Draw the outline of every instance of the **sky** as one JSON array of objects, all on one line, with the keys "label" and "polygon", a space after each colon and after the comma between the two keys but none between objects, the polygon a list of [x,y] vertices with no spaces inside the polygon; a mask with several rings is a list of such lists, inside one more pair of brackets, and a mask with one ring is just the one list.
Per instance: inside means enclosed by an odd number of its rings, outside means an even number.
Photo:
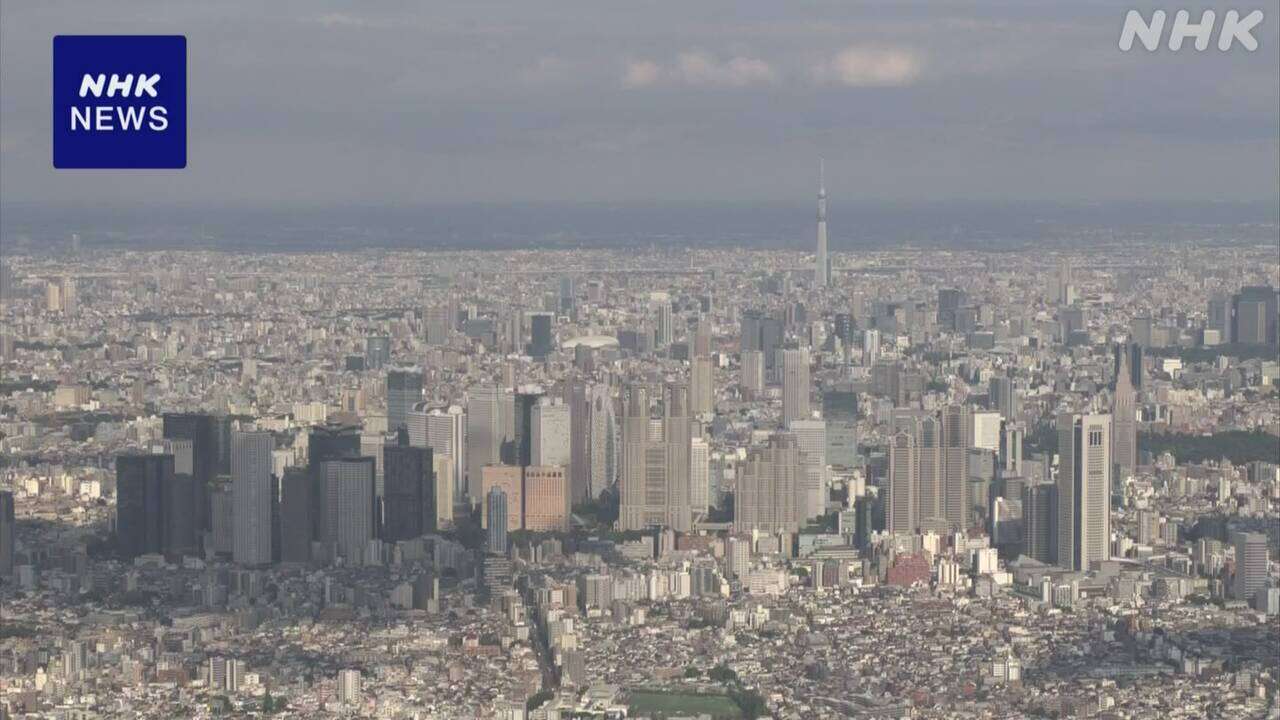
[{"label": "sky", "polygon": [[[1110,1],[990,0],[787,2],[753,0],[678,2],[474,0],[465,3],[370,0],[363,2],[76,2],[3,0],[0,4],[0,205],[61,209],[406,207],[447,203],[769,204],[812,205],[822,156],[834,215],[842,203],[955,203],[1280,202],[1280,0],[1192,5],[1192,9],[1263,9],[1258,51],[1119,51],[1117,43],[1127,5]],[[178,171],[54,171],[50,161],[50,41],[55,34],[185,34],[188,39],[188,168]],[[1145,3],[1139,9],[1184,7]]]}]

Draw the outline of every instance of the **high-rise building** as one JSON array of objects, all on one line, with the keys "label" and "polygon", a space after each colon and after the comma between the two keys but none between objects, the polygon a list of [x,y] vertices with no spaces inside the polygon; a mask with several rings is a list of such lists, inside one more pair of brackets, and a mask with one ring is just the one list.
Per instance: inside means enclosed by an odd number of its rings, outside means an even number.
[{"label": "high-rise building", "polygon": [[373,336],[366,338],[365,353],[365,369],[370,370],[381,370],[390,363],[391,353],[391,345],[390,338],[386,336]]},{"label": "high-rise building", "polygon": [[530,322],[531,338],[527,354],[534,359],[542,359],[554,351],[554,337],[553,333],[554,315],[545,312],[530,313]]},{"label": "high-rise building", "polygon": [[691,529],[690,490],[689,486],[691,427],[687,404],[687,389],[680,385],[671,385],[668,389],[662,418],[651,418],[648,389],[640,386],[630,388],[625,399],[622,426],[622,446],[619,484],[620,506],[619,527],[624,530],[638,530],[655,526],[669,527],[682,533]]},{"label": "high-rise building", "polygon": [[741,376],[740,383],[745,396],[750,400],[760,396],[763,392],[765,383],[764,376],[764,361],[763,354],[759,349],[741,352]]},{"label": "high-rise building", "polygon": [[311,560],[311,544],[317,523],[313,517],[313,509],[317,504],[315,500],[315,485],[311,473],[301,468],[293,467],[286,469],[281,484],[282,488],[281,509],[281,545],[280,552],[282,561],[293,563],[305,563]]},{"label": "high-rise building", "polygon": [[339,670],[336,680],[336,699],[340,704],[349,705],[359,705],[362,699],[361,676],[360,670],[350,669]]},{"label": "high-rise building", "polygon": [[690,411],[695,416],[714,412],[714,400],[713,369],[710,356],[698,355],[691,360],[690,371]]},{"label": "high-rise building", "polygon": [[692,511],[696,514],[704,514],[708,511],[711,501],[710,474],[710,446],[704,438],[694,436],[691,440],[690,451],[690,502]]},{"label": "high-rise building", "polygon": [[826,451],[826,422],[822,420],[794,420],[787,425],[787,429],[795,438],[800,454],[801,470],[797,480],[797,491],[799,496],[796,502],[796,508],[799,520],[806,521],[824,514],[828,490]]},{"label": "high-rise building", "polygon": [[211,527],[208,503],[209,488],[218,470],[220,453],[218,419],[211,415],[196,413],[166,413],[163,417],[163,438],[172,440],[184,439],[192,441],[192,514],[197,538],[205,530]]},{"label": "high-rise building", "polygon": [[[949,405],[941,411],[941,477],[940,488],[942,495],[941,515],[952,530],[964,530],[970,526],[968,487],[969,482],[968,453],[974,433],[974,417],[967,405]],[[992,445],[998,447],[998,418],[991,416],[995,431]]]},{"label": "high-rise building", "polygon": [[655,314],[654,345],[658,348],[669,347],[674,339],[674,320],[672,303],[669,296],[665,293],[654,293],[651,297],[651,301]]},{"label": "high-rise building", "polygon": [[524,468],[523,490],[523,525],[526,530],[537,532],[567,532],[570,527],[569,483],[566,469],[562,466],[546,466],[534,465]]},{"label": "high-rise building", "polygon": [[1063,413],[1057,419],[1058,434],[1059,474],[1057,485],[1058,524],[1057,564],[1069,570],[1084,571],[1110,558],[1111,444],[1112,417],[1104,414],[1075,414]]},{"label": "high-rise building", "polygon": [[693,356],[710,356],[712,352],[712,323],[709,317],[704,315],[699,317],[696,323],[694,333],[693,352]]},{"label": "high-rise building", "polygon": [[321,524],[321,540],[332,547],[350,564],[361,564],[370,541],[377,536],[374,459],[366,457],[345,458],[320,462],[319,475],[322,479],[324,512]]},{"label": "high-rise building", "polygon": [[998,413],[1003,419],[1012,421],[1017,420],[1020,412],[1019,403],[1014,384],[1011,378],[1005,374],[991,377],[989,382],[988,393],[988,408]]},{"label": "high-rise building", "polygon": [[810,380],[809,353],[806,349],[783,350],[783,403],[782,422],[784,426],[795,420],[809,419],[811,415],[810,404]]},{"label": "high-rise building", "polygon": [[1278,318],[1280,318],[1280,292],[1268,286],[1248,286],[1232,297],[1231,316],[1231,341],[1236,343],[1251,344],[1278,344]]},{"label": "high-rise building", "polygon": [[1137,446],[1136,391],[1133,384],[1129,365],[1130,353],[1118,346],[1119,362],[1112,404],[1112,438],[1111,459],[1115,467],[1116,478],[1122,480],[1132,475],[1137,467]]},{"label": "high-rise building", "polygon": [[750,449],[745,462],[739,464],[736,490],[734,494],[734,530],[738,533],[749,533],[754,530],[763,533],[794,532],[799,529],[801,522],[797,505],[798,492],[802,470],[800,452],[795,436],[789,433],[775,433],[770,437],[767,447]]},{"label": "high-rise building", "polygon": [[826,461],[830,466],[850,468],[857,464],[857,423],[858,415],[857,394],[851,386],[839,386],[822,392],[822,414],[826,424]]},{"label": "high-rise building", "polygon": [[481,489],[482,467],[499,462],[501,445],[504,439],[503,426],[503,404],[510,404],[512,398],[493,386],[480,386],[471,389],[468,394],[466,418],[467,425],[466,440],[466,493],[473,506],[480,503],[483,497]]},{"label": "high-rise building", "polygon": [[165,552],[165,497],[173,482],[174,457],[170,455],[154,454],[124,454],[116,457],[117,491],[117,511],[116,530],[119,549],[124,558],[132,558],[140,555]]},{"label": "high-rise building", "polygon": [[465,477],[466,460],[465,445],[467,426],[466,415],[462,407],[455,405],[446,408],[434,408],[427,410],[425,406],[417,408],[409,416],[409,438],[411,446],[431,448],[433,456],[433,463],[444,457],[451,466],[449,477],[453,484],[450,490],[450,496],[461,497],[467,489],[461,484]]},{"label": "high-rise building", "polygon": [[234,536],[233,541],[233,557],[236,563],[246,565],[269,565],[273,558],[273,504],[276,498],[272,492],[272,453],[274,449],[274,440],[270,432],[237,432],[232,433],[232,487]]},{"label": "high-rise building", "polygon": [[783,323],[777,318],[768,316],[757,310],[746,310],[741,317],[741,328],[740,351],[744,353],[756,351],[762,352],[763,367],[766,372],[774,368],[776,360],[776,350],[781,346],[784,335]]},{"label": "high-rise building", "polygon": [[[521,467],[510,465],[487,465],[482,470],[482,482],[481,493],[483,497],[488,498],[492,489],[497,488],[503,492],[506,502],[504,517],[506,521],[508,531],[522,530],[523,488],[523,473]],[[488,529],[489,516],[487,512],[481,515],[482,529]]]},{"label": "high-rise building", "polygon": [[818,198],[817,235],[814,275],[816,287],[824,288],[830,285],[832,276],[828,253],[827,223],[826,212],[827,197],[825,187],[824,164],[820,161],[820,185]]},{"label": "high-rise building", "polygon": [[923,526],[956,530],[966,529],[971,524],[969,495],[968,452],[973,431],[972,415],[966,406],[946,406],[937,416],[916,410],[897,410],[893,417],[894,435],[890,442],[885,508],[886,530],[896,533],[911,533]]},{"label": "high-rise building", "polygon": [[435,508],[436,512],[435,525],[436,529],[447,529],[453,527],[454,515],[454,503],[456,482],[453,475],[457,467],[452,457],[445,455],[437,455],[433,450],[433,462],[435,493]]},{"label": "high-rise building", "polygon": [[1004,422],[1001,427],[1000,445],[998,449],[999,475],[1004,476],[1023,476],[1023,453],[1024,431],[1021,425],[1015,422]]},{"label": "high-rise building", "polygon": [[8,491],[0,491],[0,577],[7,577],[13,574],[16,546],[16,525],[14,499],[13,494]]},{"label": "high-rise building", "polygon": [[537,386],[522,387],[514,396],[512,417],[513,423],[509,441],[504,441],[500,447],[500,461],[504,464],[527,466],[532,464],[533,430],[534,408],[546,398],[541,388]]},{"label": "high-rise building", "polygon": [[388,446],[383,449],[384,469],[383,539],[388,543],[411,539],[437,531],[436,493],[432,449],[407,446]]},{"label": "high-rise building", "polygon": [[1022,493],[1023,535],[1023,554],[1042,563],[1053,564],[1057,561],[1056,545],[1057,539],[1057,512],[1056,501],[1057,489],[1055,485],[1048,483],[1037,483],[1024,486]]},{"label": "high-rise building", "polygon": [[569,467],[571,459],[571,447],[570,437],[571,427],[570,406],[561,402],[554,402],[549,398],[543,398],[532,408],[531,419],[531,446],[530,465],[547,466],[551,465]]},{"label": "high-rise building", "polygon": [[1268,551],[1267,536],[1261,533],[1237,532],[1232,535],[1232,544],[1234,548],[1234,579],[1232,587],[1233,598],[1252,602],[1259,590],[1266,587],[1268,576]]},{"label": "high-rise building", "polygon": [[879,330],[871,329],[863,331],[862,338],[862,361],[861,363],[863,367],[875,367],[879,361],[880,343],[880,335]]},{"label": "high-rise building", "polygon": [[487,541],[486,546],[487,553],[505,555],[507,550],[508,532],[509,523],[508,518],[508,496],[500,486],[492,486],[485,495],[485,510],[483,515]]},{"label": "high-rise building", "polygon": [[394,432],[402,428],[407,428],[409,414],[422,399],[423,383],[423,375],[421,369],[412,368],[408,369],[395,369],[388,371],[386,378],[387,412],[387,429]]},{"label": "high-rise building", "polygon": [[884,499],[885,530],[890,533],[911,534],[918,528],[920,492],[920,455],[917,443],[921,434],[912,427],[905,427],[895,421],[895,434],[890,438],[888,471],[882,494]]}]

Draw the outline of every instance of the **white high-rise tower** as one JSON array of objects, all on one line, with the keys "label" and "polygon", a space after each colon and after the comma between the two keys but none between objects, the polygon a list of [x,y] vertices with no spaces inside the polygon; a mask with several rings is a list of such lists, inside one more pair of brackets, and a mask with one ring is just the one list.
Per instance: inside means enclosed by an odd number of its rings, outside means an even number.
[{"label": "white high-rise tower", "polygon": [[815,267],[814,278],[816,287],[826,287],[830,285],[831,277],[831,269],[828,254],[828,248],[826,218],[826,208],[825,175],[823,163],[820,159],[820,186],[818,200],[817,231],[817,243],[815,255]]}]

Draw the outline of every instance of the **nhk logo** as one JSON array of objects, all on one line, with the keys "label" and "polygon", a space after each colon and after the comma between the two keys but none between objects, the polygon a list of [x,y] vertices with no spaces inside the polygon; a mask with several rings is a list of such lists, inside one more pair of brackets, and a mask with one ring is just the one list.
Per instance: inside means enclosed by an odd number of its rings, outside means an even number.
[{"label": "nhk logo", "polygon": [[56,36],[53,43],[53,159],[55,168],[183,168],[186,164],[186,42],[183,36]]},{"label": "nhk logo", "polygon": [[[1204,10],[1197,22],[1191,22],[1191,13],[1186,10],[1180,10],[1175,14],[1167,39],[1167,46],[1170,51],[1179,51],[1187,40],[1193,40],[1195,50],[1202,51],[1208,49],[1215,30],[1217,15],[1213,10]],[[1139,40],[1146,50],[1153,52],[1160,47],[1168,15],[1164,10],[1154,10],[1148,22],[1138,10],[1129,10],[1124,20],[1119,41],[1119,50],[1127,52],[1132,49],[1135,39]],[[1217,27],[1218,32],[1216,47],[1223,52],[1229,51],[1237,43],[1250,53],[1258,48],[1258,42],[1252,33],[1255,28],[1264,21],[1264,13],[1260,10],[1254,10],[1246,14],[1230,9],[1223,16],[1221,25]]]},{"label": "nhk logo", "polygon": [[[142,129],[144,118],[148,129],[159,132],[168,129],[167,108],[159,105],[131,107],[103,105],[84,105],[71,107],[73,130],[95,130],[108,131],[116,129],[127,131]],[[145,95],[151,98],[157,98],[156,85],[161,78],[160,74],[139,75],[135,86],[133,74],[126,74],[123,78],[117,74],[111,74],[109,84],[106,75],[101,73],[95,76],[84,74],[78,96],[100,98],[104,96],[104,85],[106,85],[105,97],[129,97],[132,88],[132,97],[139,98]]]}]

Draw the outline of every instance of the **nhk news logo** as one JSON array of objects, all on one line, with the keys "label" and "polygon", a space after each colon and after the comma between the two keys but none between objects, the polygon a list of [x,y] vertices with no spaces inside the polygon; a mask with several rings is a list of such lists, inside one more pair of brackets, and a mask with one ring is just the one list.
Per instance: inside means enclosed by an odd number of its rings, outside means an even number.
[{"label": "nhk news logo", "polygon": [[53,38],[53,165],[60,169],[103,169],[184,168],[186,164],[186,42],[185,36],[94,36],[60,35]]}]

